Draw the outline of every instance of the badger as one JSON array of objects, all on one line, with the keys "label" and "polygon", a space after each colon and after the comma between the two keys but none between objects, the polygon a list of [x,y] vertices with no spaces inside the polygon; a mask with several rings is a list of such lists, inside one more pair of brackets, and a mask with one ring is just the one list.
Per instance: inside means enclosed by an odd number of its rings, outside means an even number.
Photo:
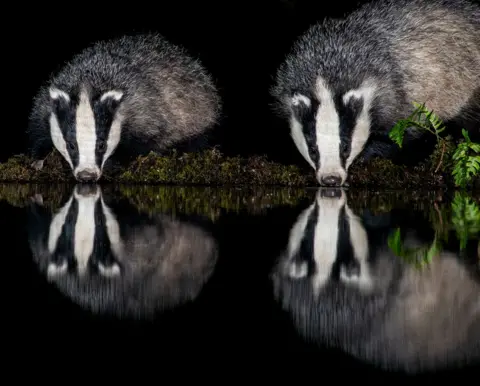
[{"label": "badger", "polygon": [[221,110],[221,100],[212,76],[207,70],[182,47],[172,44],[160,34],[127,35],[116,39],[98,41],[77,54],[41,87],[34,99],[27,130],[33,162],[32,166],[38,170],[42,169],[44,158],[55,147],[70,165],[77,182],[94,182],[100,179],[106,161],[114,154],[129,157],[154,151],[160,154],[172,148],[195,151],[206,147],[213,129],[219,121]]},{"label": "badger", "polygon": [[433,151],[436,136],[415,127],[407,128],[402,149],[389,138],[388,134],[398,120],[406,118],[414,111],[413,101],[422,104],[443,120],[454,138],[460,139],[461,127],[469,130],[471,138],[480,139],[480,7],[466,0],[376,0],[365,4],[341,19],[328,18],[312,26],[296,40],[290,52],[277,70],[274,83],[271,88],[273,110],[289,124],[290,134],[298,151],[315,171],[316,179],[321,186],[343,186],[347,181],[349,169],[356,159],[365,161],[374,156],[389,159],[396,163],[415,165]]},{"label": "badger", "polygon": [[477,364],[480,358],[480,277],[474,264],[470,265],[452,250],[444,249],[433,258],[429,265],[418,267],[395,255],[387,244],[393,228],[399,225],[405,249],[429,245],[428,238],[422,235],[424,228],[410,227],[410,219],[401,218],[391,213],[374,216],[356,213],[349,207],[344,190],[328,195],[320,188],[313,203],[301,213],[291,229],[288,243],[271,274],[275,298],[290,317],[292,323],[303,338],[320,346],[339,349],[348,355],[387,371],[398,371],[411,374],[437,370],[454,369],[466,364]]},{"label": "badger", "polygon": [[45,206],[41,195],[34,196],[28,208],[28,239],[33,258],[41,275],[75,303],[94,314],[111,315],[116,317],[149,320],[160,312],[194,301],[214,271],[218,255],[217,243],[210,232],[201,222],[193,223],[166,215],[146,215],[129,208],[129,204],[121,203],[122,212],[115,213],[114,204],[109,204],[99,185],[78,183],[64,205],[54,213]]}]

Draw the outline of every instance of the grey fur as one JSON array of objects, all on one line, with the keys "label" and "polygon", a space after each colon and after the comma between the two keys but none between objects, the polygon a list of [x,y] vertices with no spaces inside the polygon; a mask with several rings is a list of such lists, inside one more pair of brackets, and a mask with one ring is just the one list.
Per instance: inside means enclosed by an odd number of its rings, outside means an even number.
[{"label": "grey fur", "polygon": [[[107,41],[100,41],[87,48],[77,55],[43,85],[34,99],[28,131],[35,159],[42,160],[52,148],[48,119],[53,109],[48,90],[52,85],[70,94],[78,95],[82,86],[93,96],[113,89],[123,91],[124,96],[116,114],[123,116],[121,146],[123,140],[127,151],[131,142],[135,140],[135,146],[144,152],[152,150],[162,152],[180,143],[205,134],[218,122],[221,111],[221,101],[212,77],[198,60],[191,57],[183,48],[174,45],[158,34],[145,34],[134,36],[127,36]],[[42,167],[41,161],[37,166]]]},{"label": "grey fur", "polygon": [[[480,276],[461,261],[461,257],[451,252],[444,251],[434,257],[431,264],[420,269],[395,256],[388,246],[386,238],[378,237],[378,229],[369,232],[369,248],[368,265],[374,285],[370,292],[361,291],[358,286],[335,280],[333,273],[316,296],[313,276],[291,277],[292,257],[287,251],[281,255],[272,273],[275,297],[284,310],[288,312],[293,323],[301,336],[322,346],[335,347],[361,360],[387,370],[398,370],[413,373],[459,367],[467,363],[476,364],[480,359]],[[424,244],[411,229],[402,228],[402,235],[406,235],[404,243],[405,248],[417,247]],[[320,205],[328,205],[328,199],[316,197]],[[354,242],[348,238],[339,240],[339,245]],[[343,256],[337,252],[336,259]],[[303,258],[314,258],[304,254]],[[311,272],[320,268],[316,265]]]},{"label": "grey fur", "polygon": [[[48,275],[48,267],[52,260],[52,256],[49,252],[47,242],[53,217],[49,210],[45,212],[41,198],[36,197],[30,208],[30,214],[33,219],[29,228],[29,241],[34,260],[41,274],[61,292],[84,309],[94,313],[141,319],[151,319],[158,313],[195,300],[214,271],[218,256],[218,246],[211,234],[200,226],[176,219],[171,216],[158,214],[148,216],[148,221],[140,221],[132,215],[124,222],[116,216],[121,231],[120,243],[116,244],[117,252],[110,248],[110,252],[114,252],[114,258],[122,268],[120,275],[109,277],[103,276],[97,272],[88,271],[81,276],[77,271]],[[105,254],[110,243],[102,239],[100,253]],[[85,197],[101,187],[92,185],[91,192],[79,192],[80,196]],[[67,222],[70,226],[74,225],[77,217],[71,217]],[[95,254],[89,258],[95,259]]]},{"label": "grey fur", "polygon": [[[364,5],[342,19],[327,19],[313,26],[296,41],[291,51],[277,71],[275,84],[271,90],[277,113],[286,118],[291,116],[291,95],[295,91],[312,93],[318,75],[322,76],[335,93],[342,94],[361,85],[364,80],[373,79],[377,88],[371,111],[374,121],[370,131],[377,136],[378,141],[372,143],[367,151],[388,157],[394,149],[386,135],[398,119],[407,117],[413,110],[412,101],[424,103],[446,121],[455,120],[480,134],[480,6],[466,0],[377,0]],[[420,137],[420,132],[410,129],[407,140]]]}]

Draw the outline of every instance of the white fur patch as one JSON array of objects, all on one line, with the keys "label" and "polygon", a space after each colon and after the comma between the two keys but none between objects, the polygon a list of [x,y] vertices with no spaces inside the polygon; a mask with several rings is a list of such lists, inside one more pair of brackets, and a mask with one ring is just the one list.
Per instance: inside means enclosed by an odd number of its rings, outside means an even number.
[{"label": "white fur patch", "polygon": [[100,101],[102,102],[106,100],[104,99],[111,98],[112,98],[117,101],[120,101],[123,96],[123,92],[118,90],[113,90],[106,92],[101,96]]},{"label": "white fur patch", "polygon": [[340,152],[340,119],[334,103],[333,96],[325,81],[319,76],[316,83],[316,91],[317,97],[320,101],[320,105],[316,115],[316,129],[317,143],[320,159],[320,166],[317,171],[317,180],[320,182],[323,177],[334,175],[340,177],[343,183],[346,178],[346,171],[341,167]]},{"label": "white fur patch", "polygon": [[90,103],[88,94],[84,88],[80,93],[79,104],[76,111],[76,136],[78,148],[79,159],[78,164],[74,171],[74,175],[77,176],[79,172],[87,170],[95,173],[100,176],[101,174],[100,168],[96,163],[96,127],[93,109]]},{"label": "white fur patch", "polygon": [[59,89],[54,87],[50,87],[49,89],[49,93],[50,97],[54,100],[61,98],[65,99],[66,102],[70,102],[70,98],[68,94],[65,92]]},{"label": "white fur patch", "polygon": [[98,188],[94,195],[79,195],[75,190],[74,195],[78,205],[78,213],[75,225],[74,246],[74,255],[77,262],[77,272],[81,275],[85,275],[88,265],[88,263],[93,253],[95,232],[95,209],[96,203],[100,196],[99,190]]},{"label": "white fur patch", "polygon": [[301,104],[303,104],[308,107],[311,107],[311,100],[307,97],[301,94],[296,93],[292,98],[292,105],[297,106]]},{"label": "white fur patch", "polygon": [[337,245],[339,237],[339,220],[340,212],[345,203],[345,198],[343,190],[340,197],[321,197],[321,190],[317,194],[316,201],[318,205],[318,214],[314,236],[314,259],[316,268],[312,284],[315,295],[323,288],[330,278],[332,269],[337,257]]}]

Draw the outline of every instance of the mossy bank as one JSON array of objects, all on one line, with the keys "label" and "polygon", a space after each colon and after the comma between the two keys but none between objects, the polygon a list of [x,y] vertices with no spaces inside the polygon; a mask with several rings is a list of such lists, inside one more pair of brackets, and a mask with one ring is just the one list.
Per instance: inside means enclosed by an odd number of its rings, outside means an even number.
[{"label": "mossy bank", "polygon": [[[262,156],[257,156],[246,158],[225,156],[215,148],[200,153],[180,154],[174,152],[170,155],[161,157],[152,153],[138,158],[125,168],[106,168],[102,181],[126,184],[162,184],[223,186],[240,185],[269,185],[299,187],[317,187],[313,171],[307,166],[284,165],[273,162]],[[443,188],[454,187],[451,171],[452,166],[450,160],[454,145],[438,148],[422,165],[412,168],[394,165],[390,161],[382,159],[374,159],[367,163],[356,162],[350,169],[349,185],[354,187],[381,189],[396,189]],[[0,182],[32,182],[36,183],[53,182],[74,182],[70,168],[56,150],[46,158],[42,171],[36,171],[30,165],[32,160],[23,155],[14,156],[4,163],[0,163]],[[477,190],[480,186],[480,178],[476,178],[468,188]]]}]

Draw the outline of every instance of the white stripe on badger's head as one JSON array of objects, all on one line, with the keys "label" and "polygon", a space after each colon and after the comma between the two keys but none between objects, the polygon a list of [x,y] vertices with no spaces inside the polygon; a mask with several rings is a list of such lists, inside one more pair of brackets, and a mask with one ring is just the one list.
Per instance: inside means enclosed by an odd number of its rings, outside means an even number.
[{"label": "white stripe on badger's head", "polygon": [[51,87],[49,91],[53,104],[52,112],[50,118],[50,125],[51,135],[54,145],[71,166],[75,178],[81,182],[97,181],[101,177],[104,163],[113,153],[120,142],[122,117],[117,111],[119,104],[123,98],[123,92],[118,90],[111,90],[104,93],[97,99],[92,100],[86,88],[82,88],[76,98],[57,88]]},{"label": "white stripe on badger's head", "polygon": [[316,222],[314,237],[314,252],[315,272],[312,279],[312,285],[315,294],[318,294],[331,277],[333,266],[337,258],[337,249],[340,236],[339,222],[341,211],[345,204],[345,195],[343,189],[340,196],[326,197],[322,196],[322,191],[317,192],[316,203],[318,206],[318,214]]},{"label": "white stripe on badger's head", "polygon": [[95,116],[90,101],[89,96],[86,90],[82,89],[79,96],[79,100],[76,112],[76,122],[75,126],[76,132],[76,138],[78,149],[78,162],[73,171],[75,177],[80,180],[84,180],[83,176],[92,175],[94,180],[99,180],[101,173],[100,168],[96,161],[96,144],[97,140]]},{"label": "white stripe on badger's head", "polygon": [[314,91],[310,93],[293,92],[290,103],[292,113],[290,123],[292,137],[300,153],[315,170],[319,184],[327,186],[339,186],[344,184],[347,178],[348,169],[364,148],[370,134],[370,120],[369,111],[374,96],[375,86],[373,82],[369,80],[364,81],[358,89],[352,89],[340,96],[328,85],[322,77],[318,77]]},{"label": "white stripe on badger's head", "polygon": [[100,197],[100,190],[97,186],[93,194],[79,194],[75,188],[74,197],[77,203],[78,207],[77,217],[75,225],[74,240],[74,256],[77,263],[77,271],[80,275],[84,275],[87,272],[88,264],[94,250],[95,230],[96,230],[95,217],[95,210],[96,204]]}]

